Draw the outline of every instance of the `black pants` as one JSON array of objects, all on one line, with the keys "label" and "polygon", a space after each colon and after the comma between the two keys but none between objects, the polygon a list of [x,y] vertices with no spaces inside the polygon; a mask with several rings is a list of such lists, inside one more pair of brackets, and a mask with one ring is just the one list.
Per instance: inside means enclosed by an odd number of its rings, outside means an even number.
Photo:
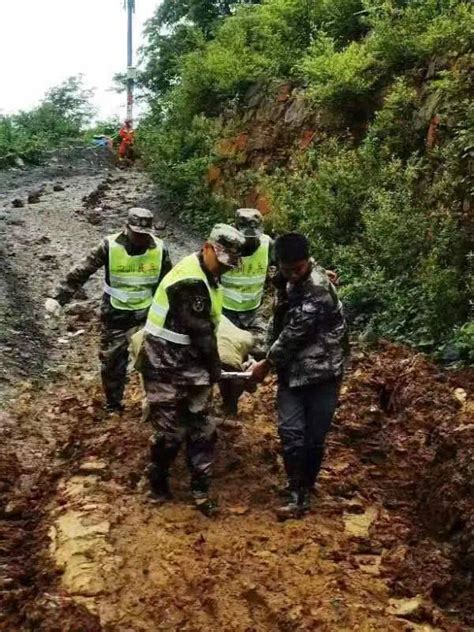
[{"label": "black pants", "polygon": [[334,379],[327,382],[292,388],[280,384],[278,391],[278,429],[282,447],[284,462],[290,488],[295,489],[313,487],[320,469],[324,454],[325,439],[332,422],[337,403],[340,384],[340,379]]}]

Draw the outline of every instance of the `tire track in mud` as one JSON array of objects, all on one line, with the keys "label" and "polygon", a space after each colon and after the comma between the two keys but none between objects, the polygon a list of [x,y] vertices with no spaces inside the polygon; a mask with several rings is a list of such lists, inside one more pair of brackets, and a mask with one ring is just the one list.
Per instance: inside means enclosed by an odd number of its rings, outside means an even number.
[{"label": "tire track in mud", "polygon": [[0,299],[3,304],[1,308],[3,315],[2,329],[0,333],[0,348],[2,348],[2,373],[7,374],[12,373],[24,377],[41,373],[49,352],[50,342],[43,326],[43,320],[39,315],[32,300],[28,281],[18,273],[11,261],[12,257],[8,256],[5,251],[0,251],[0,267],[2,274],[0,278]]},{"label": "tire track in mud", "polygon": [[[101,629],[97,617],[72,599],[58,584],[58,574],[49,552],[50,504],[61,497],[60,481],[74,475],[89,448],[88,433],[97,434],[97,426],[104,423],[100,398],[94,403],[93,416],[83,413],[91,408],[87,386],[97,382],[97,334],[95,317],[79,322],[75,316],[57,321],[44,321],[43,305],[45,297],[75,260],[79,259],[104,236],[121,228],[129,207],[149,204],[160,221],[152,184],[140,173],[111,170],[106,164],[76,164],[75,159],[69,164],[56,164],[19,173],[0,174],[0,204],[8,206],[14,197],[26,198],[27,192],[40,183],[44,190],[39,203],[16,209],[8,208],[0,214],[0,231],[2,235],[0,293],[0,348],[3,352],[1,370],[5,379],[0,389],[10,399],[4,398],[5,412],[0,412],[0,630],[8,632],[30,630],[49,632],[96,632]],[[199,243],[170,222],[164,238],[172,239],[171,252],[176,261]],[[58,347],[58,339],[80,328],[86,332],[69,345]],[[100,296],[100,272],[87,289],[95,296]],[[85,205],[99,188],[101,195],[95,200],[101,209],[88,210]],[[54,192],[53,186],[60,179],[62,191]],[[71,393],[83,395],[79,406]]]}]

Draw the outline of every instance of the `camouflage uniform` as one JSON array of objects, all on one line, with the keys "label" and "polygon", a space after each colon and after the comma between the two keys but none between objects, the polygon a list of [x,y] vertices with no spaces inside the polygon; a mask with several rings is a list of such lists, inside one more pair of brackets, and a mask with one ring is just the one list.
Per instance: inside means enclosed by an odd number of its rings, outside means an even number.
[{"label": "camouflage uniform", "polygon": [[334,287],[330,282],[324,269],[313,263],[311,273],[303,280],[295,285],[288,283],[278,274],[274,280],[278,290],[273,322],[270,330],[268,360],[275,366],[278,377],[278,428],[283,450],[284,463],[291,489],[311,488],[314,484],[323,459],[325,437],[334,415],[347,349],[347,331],[342,307]]},{"label": "camouflage uniform", "polygon": [[[263,312],[263,304],[257,308],[246,311],[237,311],[224,308],[223,313],[235,326],[252,334],[254,339],[254,345],[250,352],[254,358],[259,359],[265,356],[265,344],[268,328],[268,319]],[[244,208],[236,210],[236,226],[244,235],[247,239],[242,252],[242,257],[251,257],[261,245],[260,238],[263,233],[263,219],[261,214],[257,209]],[[235,415],[238,411],[238,401],[245,388],[245,383],[240,380],[228,380],[220,382],[220,390],[225,412]],[[272,265],[273,253],[273,243],[270,239],[269,254],[269,265]],[[264,270],[262,274],[267,274],[269,270]],[[236,370],[231,367],[224,367],[230,370]]]},{"label": "camouflage uniform", "polygon": [[[101,374],[103,387],[107,402],[112,407],[118,407],[122,400],[125,385],[129,353],[128,349],[131,335],[145,324],[148,309],[135,311],[115,309],[111,304],[111,297],[104,293],[101,305],[101,327],[100,350]],[[109,240],[105,238],[76,266],[68,273],[65,279],[57,288],[54,298],[62,305],[70,301],[81,286],[100,268],[105,267],[105,282],[110,285],[108,265],[109,261]],[[117,242],[123,245],[129,255],[140,255],[149,248],[154,248],[153,240],[144,248],[138,249],[131,244],[125,231],[117,238]],[[171,268],[171,261],[166,247],[164,247],[161,270],[156,286]]]},{"label": "camouflage uniform", "polygon": [[[186,456],[191,475],[191,489],[196,500],[206,498],[208,493],[216,440],[215,421],[207,415],[212,398],[212,385],[219,380],[221,368],[217,345],[215,326],[211,318],[212,305],[209,290],[205,282],[196,278],[184,278],[167,287],[168,310],[163,325],[167,330],[190,337],[190,344],[179,344],[145,331],[144,338],[138,361],[138,367],[143,377],[147,400],[146,416],[155,430],[150,452],[151,463],[149,473],[152,492],[159,495],[167,488],[170,467],[175,459],[182,443],[186,442]],[[220,289],[219,280],[206,269],[202,253],[198,253],[199,264],[211,289]],[[238,245],[242,246],[245,239],[234,229],[227,227],[240,238]]]}]

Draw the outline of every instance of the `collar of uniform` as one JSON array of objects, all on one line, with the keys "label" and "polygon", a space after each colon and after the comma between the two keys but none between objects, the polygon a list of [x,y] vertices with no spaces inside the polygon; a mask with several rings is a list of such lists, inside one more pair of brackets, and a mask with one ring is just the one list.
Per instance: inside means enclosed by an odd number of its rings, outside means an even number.
[{"label": "collar of uniform", "polygon": [[216,288],[218,287],[219,283],[219,278],[216,278],[213,274],[208,271],[204,264],[203,254],[202,250],[201,250],[198,255],[199,262],[201,266],[201,267],[204,272],[211,287]]}]

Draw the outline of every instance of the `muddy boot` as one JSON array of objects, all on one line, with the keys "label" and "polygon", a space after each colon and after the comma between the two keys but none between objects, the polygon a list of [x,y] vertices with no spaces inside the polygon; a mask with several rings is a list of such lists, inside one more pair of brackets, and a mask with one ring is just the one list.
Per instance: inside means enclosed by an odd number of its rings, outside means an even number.
[{"label": "muddy boot", "polygon": [[218,505],[216,501],[209,496],[209,477],[204,475],[205,476],[194,476],[191,482],[191,486],[194,503],[195,508],[208,518],[218,513]]},{"label": "muddy boot", "polygon": [[308,488],[302,488],[299,492],[299,505],[303,516],[311,511],[311,496],[312,490]]},{"label": "muddy boot", "polygon": [[287,475],[288,484],[278,492],[278,497],[282,503],[282,507],[292,503],[295,499],[295,493],[297,497],[297,491],[304,485],[304,463],[300,454],[290,454],[283,452],[283,458],[284,464]]},{"label": "muddy boot", "polygon": [[150,491],[148,496],[151,501],[158,504],[163,504],[169,501],[173,498],[169,485],[168,478],[160,480],[153,480],[153,482],[150,482]]},{"label": "muddy boot", "polygon": [[150,450],[153,461],[148,468],[148,473],[150,488],[149,499],[157,503],[164,503],[172,499],[172,494],[169,485],[169,468],[176,455],[177,451],[176,447],[167,448],[164,441],[158,441],[152,444]]},{"label": "muddy boot", "polygon": [[104,411],[108,413],[116,413],[120,414],[124,411],[124,407],[121,403],[117,402],[107,402],[103,407]]},{"label": "muddy boot", "polygon": [[217,501],[208,497],[201,498],[195,497],[194,500],[195,508],[199,511],[205,516],[210,518],[216,515],[219,510]]},{"label": "muddy boot", "polygon": [[279,520],[282,521],[289,519],[298,519],[302,517],[303,513],[302,508],[300,502],[300,495],[299,490],[291,489],[288,494],[287,500],[283,504],[278,507],[275,512]]},{"label": "muddy boot", "polygon": [[172,496],[169,485],[169,470],[176,457],[179,450],[179,444],[170,444],[165,441],[163,437],[156,436],[150,446],[150,463],[148,467],[148,475],[150,487],[150,498],[156,502],[162,503],[171,500]]}]

